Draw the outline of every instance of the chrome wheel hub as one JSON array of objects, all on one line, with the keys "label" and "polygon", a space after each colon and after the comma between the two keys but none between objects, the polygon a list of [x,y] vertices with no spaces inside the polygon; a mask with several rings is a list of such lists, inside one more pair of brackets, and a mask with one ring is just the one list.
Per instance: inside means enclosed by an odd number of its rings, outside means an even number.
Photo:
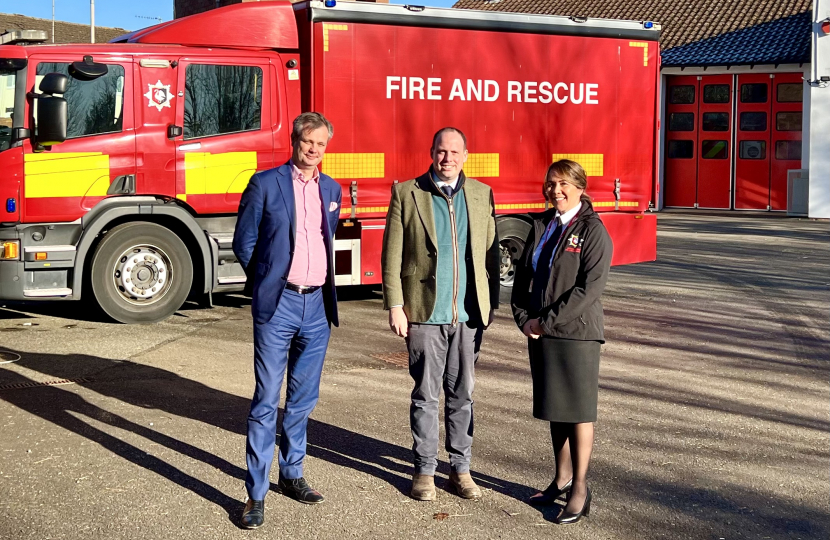
[{"label": "chrome wheel hub", "polygon": [[172,276],[172,268],[170,260],[166,253],[154,246],[148,245],[138,245],[125,250],[115,262],[112,275],[116,287],[125,300],[133,304],[147,305],[159,300],[169,290]]}]

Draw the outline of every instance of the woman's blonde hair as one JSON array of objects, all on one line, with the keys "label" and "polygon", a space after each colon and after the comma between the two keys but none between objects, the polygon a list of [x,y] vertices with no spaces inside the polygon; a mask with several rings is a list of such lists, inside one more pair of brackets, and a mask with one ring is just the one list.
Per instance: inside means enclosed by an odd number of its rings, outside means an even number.
[{"label": "woman's blonde hair", "polygon": [[[547,184],[549,179],[553,176],[563,179],[568,183],[580,189],[586,190],[588,185],[586,172],[580,164],[574,161],[566,159],[562,159],[555,162],[550,165],[545,176],[545,182],[543,185],[543,195],[547,200]],[[581,200],[590,201],[590,198],[584,190],[580,198]]]}]

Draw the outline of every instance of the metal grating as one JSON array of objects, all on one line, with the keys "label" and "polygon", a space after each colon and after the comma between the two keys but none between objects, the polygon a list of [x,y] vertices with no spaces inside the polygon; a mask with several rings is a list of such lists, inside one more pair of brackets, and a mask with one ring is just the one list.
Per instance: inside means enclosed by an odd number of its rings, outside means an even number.
[{"label": "metal grating", "polygon": [[91,379],[85,378],[77,378],[73,379],[64,379],[40,382],[31,382],[0,385],[0,390],[11,390],[47,386],[54,386],[74,384],[85,383],[91,382]]},{"label": "metal grating", "polygon": [[369,356],[383,361],[390,364],[394,365],[398,367],[409,368],[409,356],[407,352],[395,352],[397,353],[375,354],[370,354]]}]

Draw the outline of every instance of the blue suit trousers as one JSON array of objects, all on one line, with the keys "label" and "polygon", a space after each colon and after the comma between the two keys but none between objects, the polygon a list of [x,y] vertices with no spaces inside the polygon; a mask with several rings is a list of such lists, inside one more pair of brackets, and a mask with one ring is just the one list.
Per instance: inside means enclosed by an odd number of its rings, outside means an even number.
[{"label": "blue suit trousers", "polygon": [[309,416],[318,401],[320,380],[326,351],[331,332],[326,313],[321,289],[305,295],[286,289],[282,294],[274,316],[266,323],[254,323],[254,354],[256,386],[248,419],[246,454],[247,467],[246,488],[250,499],[263,500],[270,487],[269,474],[275,451],[277,419],[281,385],[287,369],[286,401],[280,440],[279,465],[280,473],[284,478],[293,479],[303,477],[303,463],[307,446],[306,430]]}]

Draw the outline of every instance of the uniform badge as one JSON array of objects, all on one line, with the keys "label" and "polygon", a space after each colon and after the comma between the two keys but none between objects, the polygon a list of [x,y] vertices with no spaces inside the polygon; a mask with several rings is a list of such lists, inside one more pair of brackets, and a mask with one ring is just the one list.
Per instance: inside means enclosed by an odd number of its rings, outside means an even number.
[{"label": "uniform badge", "polygon": [[148,92],[143,95],[149,99],[148,106],[151,107],[156,107],[159,112],[161,111],[163,107],[171,108],[171,101],[174,96],[170,91],[170,85],[163,85],[160,80],[154,85],[148,83]]},{"label": "uniform badge", "polygon": [[580,253],[582,244],[584,239],[579,237],[580,236],[576,234],[572,234],[569,238],[566,244],[566,252]]}]

